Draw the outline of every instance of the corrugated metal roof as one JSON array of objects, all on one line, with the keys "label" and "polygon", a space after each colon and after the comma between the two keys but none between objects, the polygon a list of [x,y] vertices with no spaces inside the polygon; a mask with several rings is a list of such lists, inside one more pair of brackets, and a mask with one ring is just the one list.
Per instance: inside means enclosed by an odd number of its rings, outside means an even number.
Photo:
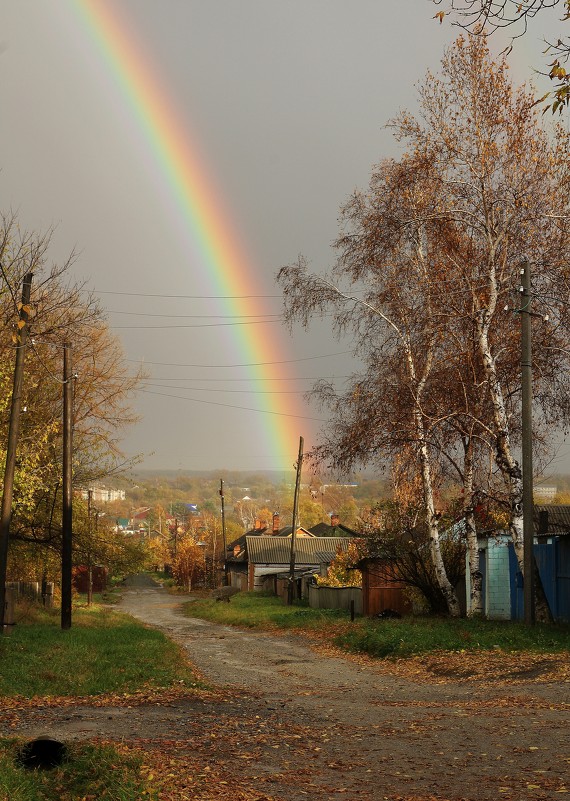
[{"label": "corrugated metal roof", "polygon": [[540,512],[548,512],[548,524],[547,533],[551,535],[566,535],[570,534],[570,505],[534,505],[534,515],[535,533],[538,533],[539,528]]},{"label": "corrugated metal roof", "polygon": [[[236,562],[237,561],[242,562],[247,561],[245,555],[246,539],[248,536],[252,536],[256,537],[261,536],[266,529],[262,529],[258,531],[252,530],[242,535],[227,545],[227,550],[226,561]],[[238,555],[234,555],[234,550],[238,545],[240,549]]]},{"label": "corrugated metal roof", "polygon": [[[350,538],[340,537],[296,538],[295,563],[301,565],[318,565],[323,562],[331,562],[339,548],[343,551],[347,550]],[[246,541],[249,561],[256,564],[277,565],[286,565],[290,564],[291,546],[291,537],[264,536],[252,537],[247,536]],[[322,561],[323,556],[327,557]]]},{"label": "corrugated metal roof", "polygon": [[[278,534],[272,536],[290,537],[292,531],[292,527],[291,525],[280,528]],[[297,537],[311,537],[315,536],[311,531],[300,526],[297,529]]]},{"label": "corrugated metal roof", "polygon": [[336,526],[332,526],[327,523],[322,522],[310,528],[309,531],[316,536],[323,537],[345,536],[354,537],[358,537],[359,535],[356,531],[345,525],[340,523]]},{"label": "corrugated metal roof", "polygon": [[315,554],[315,558],[317,559],[319,564],[326,564],[332,562],[336,555],[337,551],[326,551],[319,549]]}]

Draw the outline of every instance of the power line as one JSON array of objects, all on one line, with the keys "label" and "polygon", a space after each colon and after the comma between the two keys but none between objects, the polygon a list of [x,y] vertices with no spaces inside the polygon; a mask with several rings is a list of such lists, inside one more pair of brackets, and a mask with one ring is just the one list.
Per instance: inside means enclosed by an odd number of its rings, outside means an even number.
[{"label": "power line", "polygon": [[251,320],[242,322],[238,321],[229,323],[215,323],[193,324],[181,325],[183,324],[150,326],[144,325],[111,325],[111,329],[131,329],[154,330],[168,329],[193,328],[218,327],[249,325],[271,323],[278,323],[282,321],[279,317],[278,319],[264,320]]},{"label": "power line", "polygon": [[150,387],[172,389],[197,391],[202,392],[222,392],[239,394],[260,395],[301,395],[305,394],[303,390],[259,390],[237,389],[232,389],[205,387],[195,387],[173,386],[169,386],[158,383],[152,383],[144,382],[144,387]]},{"label": "power line", "polygon": [[208,299],[233,300],[246,299],[261,299],[276,298],[280,299],[284,296],[280,294],[274,295],[187,295],[177,294],[173,295],[167,294],[139,293],[133,292],[115,291],[93,290],[96,293],[102,295],[115,295],[137,297],[162,298],[173,299],[195,299],[199,300]]},{"label": "power line", "polygon": [[172,367],[183,367],[203,369],[223,369],[236,368],[255,367],[296,363],[351,354],[352,350],[329,354],[324,354],[296,359],[266,362],[248,363],[222,365],[169,363],[150,361],[143,359],[127,359],[128,362],[145,365],[150,365]]},{"label": "power line", "polygon": [[282,314],[265,314],[243,315],[238,314],[230,315],[224,315],[212,313],[210,314],[197,315],[185,314],[181,315],[177,314],[164,314],[141,312],[131,312],[120,310],[113,310],[105,309],[106,313],[111,314],[117,314],[126,316],[155,317],[173,319],[213,319],[211,318],[238,320],[242,319],[246,320],[262,318],[283,319]]},{"label": "power line", "polygon": [[266,383],[270,382],[295,381],[293,382],[304,381],[319,381],[351,378],[347,375],[334,375],[332,376],[304,377],[287,377],[265,378],[216,378],[194,377],[177,377],[171,378],[155,376],[150,376],[154,380],[163,382],[178,381],[192,381],[225,383],[248,382],[246,383],[257,382],[262,382]]},{"label": "power line", "polygon": [[201,399],[178,396],[169,394],[159,393],[147,390],[141,389],[137,391],[145,394],[149,394],[161,397],[171,398],[209,405],[213,405],[222,407],[254,412],[262,414],[268,414],[276,416],[293,418],[312,421],[322,423],[327,422],[322,419],[309,417],[305,416],[278,412],[271,410],[252,408],[223,403],[215,401],[208,401]]}]

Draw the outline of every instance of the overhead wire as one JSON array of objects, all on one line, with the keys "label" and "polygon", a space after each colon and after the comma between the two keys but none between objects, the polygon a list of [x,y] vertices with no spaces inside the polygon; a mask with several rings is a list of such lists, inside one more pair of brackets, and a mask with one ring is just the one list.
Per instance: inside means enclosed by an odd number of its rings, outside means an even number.
[{"label": "overhead wire", "polygon": [[142,393],[163,397],[171,398],[209,405],[254,412],[264,414],[268,414],[281,417],[286,417],[312,421],[322,423],[326,422],[324,419],[316,418],[279,412],[272,410],[263,409],[239,406],[239,405],[228,404],[216,401],[207,401],[203,399],[185,397],[163,393],[154,392],[150,390],[139,389],[138,391]]},{"label": "overhead wire", "polygon": [[258,395],[305,395],[305,390],[260,390],[238,389],[231,389],[207,387],[195,387],[169,386],[158,383],[150,383],[145,381],[143,383],[145,387],[149,387],[170,389],[187,390],[203,392],[222,392],[239,394]]},{"label": "overhead wire", "polygon": [[282,294],[240,295],[186,295],[178,293],[176,294],[146,293],[118,291],[93,290],[94,294],[105,295],[113,295],[139,297],[178,299],[195,299],[199,300],[206,299],[234,300],[245,299],[261,299],[282,298]]},{"label": "overhead wire", "polygon": [[246,321],[240,321],[220,323],[179,324],[169,325],[109,325],[113,330],[124,329],[154,330],[169,329],[219,327],[226,327],[273,323],[280,323],[281,319],[269,319],[265,320],[253,319]]},{"label": "overhead wire", "polygon": [[350,354],[353,351],[345,351],[329,354],[325,354],[295,359],[263,362],[243,363],[220,365],[184,363],[170,363],[151,361],[144,359],[126,359],[127,362],[148,365],[174,367],[186,367],[198,369],[223,369],[244,368],[297,363],[315,360],[323,358],[328,358]]},{"label": "overhead wire", "polygon": [[[210,320],[204,323],[179,323],[159,325],[138,324],[132,325],[109,325],[114,330],[164,330],[173,329],[227,327],[268,323],[283,323],[283,314],[235,315],[214,314],[198,315],[160,314],[156,312],[138,312],[109,310],[108,314],[154,318],[206,320]],[[144,382],[138,392],[145,394],[203,404],[283,417],[288,417],[322,423],[323,419],[265,409],[254,408],[194,397],[182,396],[167,392],[158,392],[153,390],[163,388],[157,381],[174,381],[201,380],[194,377],[188,379],[155,379],[152,383]],[[285,360],[222,365],[188,364],[148,361],[144,359],[127,359],[126,362],[152,366],[177,367],[196,369],[227,369],[261,367],[275,365],[288,364],[347,355],[352,351],[344,351],[335,353]],[[205,300],[281,299],[283,295],[245,295],[241,296],[219,295],[189,295],[95,290],[96,294],[147,298]],[[207,387],[179,387],[165,386],[165,389],[191,390],[201,392],[227,392],[253,395],[304,394],[297,390],[269,390],[259,391],[244,389],[239,390]],[[283,378],[273,379],[263,378],[249,379],[235,378],[231,381],[296,380]],[[219,382],[229,379],[201,379]],[[301,380],[319,380],[305,377]]]},{"label": "overhead wire", "polygon": [[334,376],[302,377],[248,378],[217,378],[195,377],[176,377],[172,378],[153,376],[150,380],[163,381],[192,381],[224,383],[251,382],[262,382],[266,383],[271,382],[294,381],[315,381],[339,379],[346,379],[351,377],[347,375]]},{"label": "overhead wire", "polygon": [[160,314],[152,312],[134,312],[114,310],[105,310],[109,314],[116,314],[128,316],[156,317],[174,319],[213,319],[211,318],[239,320],[242,319],[246,320],[250,319],[267,318],[272,318],[283,319],[281,314],[264,314],[244,315],[236,314],[225,315],[213,313],[200,315],[184,314]]}]

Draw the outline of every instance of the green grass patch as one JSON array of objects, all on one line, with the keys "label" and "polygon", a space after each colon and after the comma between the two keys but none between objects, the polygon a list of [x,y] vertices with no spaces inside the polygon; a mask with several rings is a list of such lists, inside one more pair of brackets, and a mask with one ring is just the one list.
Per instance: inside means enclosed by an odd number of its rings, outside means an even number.
[{"label": "green grass patch", "polygon": [[280,598],[262,593],[254,592],[242,593],[232,596],[229,603],[207,599],[186,603],[184,609],[186,616],[206,619],[214,622],[248,628],[264,628],[277,627],[286,629],[305,628],[318,628],[332,621],[347,620],[348,614],[340,610],[314,610],[299,602],[289,606],[283,603]]},{"label": "green grass patch", "polygon": [[159,631],[147,628],[130,617],[94,603],[91,607],[74,608],[71,630],[61,630],[59,612],[29,607],[22,616],[16,616],[17,624],[10,635],[0,638],[0,696],[83,696],[165,689],[180,681],[189,686],[195,685],[195,679],[181,649]]},{"label": "green grass patch", "polygon": [[[94,593],[93,598],[93,602],[96,604],[117,604],[121,599],[121,587],[117,586],[111,586],[99,593]],[[85,595],[83,595],[74,603],[74,607],[87,606],[87,599]]]},{"label": "green grass patch", "polygon": [[507,651],[551,652],[570,651],[570,625],[537,625],[529,627],[517,622],[502,622],[479,619],[452,619],[433,617],[414,617],[395,619],[358,618],[351,624],[348,612],[337,610],[317,610],[296,605],[287,606],[278,598],[257,593],[239,593],[231,598],[230,604],[208,600],[191,602],[185,606],[186,614],[220,623],[250,628],[278,628],[312,631],[347,651],[378,657],[403,657],[435,651],[489,650],[498,648]]},{"label": "green grass patch", "polygon": [[101,799],[105,801],[139,801],[143,798],[151,800],[156,798],[156,791],[148,788],[142,770],[142,757],[132,753],[121,753],[112,746],[77,743],[68,745],[68,758],[59,766],[50,770],[27,770],[18,763],[17,754],[23,743],[15,740],[0,740],[0,801],[77,801],[81,799]]},{"label": "green grass patch", "polygon": [[389,619],[385,620],[363,619],[335,636],[334,643],[351,652],[364,653],[377,657],[403,657],[435,651],[501,650],[546,653],[570,650],[570,627],[556,625],[527,627],[521,623],[507,621],[503,622],[469,619],[420,618]]}]

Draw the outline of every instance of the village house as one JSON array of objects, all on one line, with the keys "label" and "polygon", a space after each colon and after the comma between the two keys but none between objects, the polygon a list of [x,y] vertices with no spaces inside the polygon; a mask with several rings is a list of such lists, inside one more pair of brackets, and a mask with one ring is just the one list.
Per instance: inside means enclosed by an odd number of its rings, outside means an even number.
[{"label": "village house", "polygon": [[[272,522],[271,530],[257,521],[255,527],[228,545],[226,564],[229,585],[245,591],[260,590],[279,592],[278,580],[287,581],[290,569],[292,528],[289,526],[279,529],[279,514],[274,514]],[[351,537],[334,535],[330,537],[330,532],[338,530],[326,524],[318,524],[318,534],[301,526],[296,529],[295,566],[295,575],[299,582],[300,594],[306,595],[306,581],[315,574],[325,575],[328,567],[339,550],[346,550]],[[305,575],[305,584],[301,587],[301,579]]]}]

